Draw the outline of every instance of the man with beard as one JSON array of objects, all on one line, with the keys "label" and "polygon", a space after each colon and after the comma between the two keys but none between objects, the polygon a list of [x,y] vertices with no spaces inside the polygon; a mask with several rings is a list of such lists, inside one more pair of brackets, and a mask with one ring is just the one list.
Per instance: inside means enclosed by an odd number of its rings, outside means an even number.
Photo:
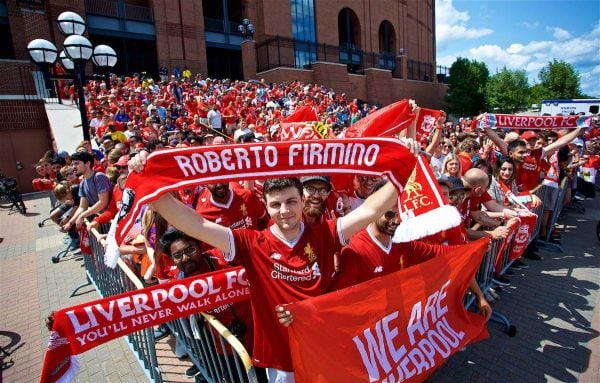
[{"label": "man with beard", "polygon": [[313,225],[319,223],[332,219],[336,217],[333,210],[328,208],[329,199],[332,188],[329,176],[307,176],[300,179],[302,183],[304,200],[303,210],[304,222],[309,225]]},{"label": "man with beard", "polygon": [[215,184],[209,184],[201,191],[196,204],[196,212],[206,219],[232,229],[243,228],[250,229],[261,230],[268,224],[269,218],[264,205],[252,191],[241,189],[231,189],[227,183],[217,183]]}]

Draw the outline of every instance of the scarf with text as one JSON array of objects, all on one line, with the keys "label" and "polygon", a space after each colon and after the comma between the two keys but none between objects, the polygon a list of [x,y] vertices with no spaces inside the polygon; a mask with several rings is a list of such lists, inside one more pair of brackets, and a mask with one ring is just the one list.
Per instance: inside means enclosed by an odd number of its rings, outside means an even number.
[{"label": "scarf with text", "polygon": [[244,269],[237,267],[218,271],[128,292],[106,298],[84,303],[57,311],[53,316],[53,324],[45,356],[40,382],[70,382],[74,379],[78,369],[77,355],[116,338],[163,323],[222,306],[249,299],[250,293]]},{"label": "scarf with text", "polygon": [[485,113],[481,119],[474,119],[471,125],[472,128],[490,128],[494,129],[501,128],[512,128],[535,129],[533,130],[541,129],[545,130],[549,129],[580,128],[589,128],[591,120],[591,116],[548,116],[526,115],[517,115],[499,114]]},{"label": "scarf with text", "polygon": [[385,175],[401,191],[415,167],[416,159],[399,140],[387,138],[364,138],[360,140],[346,139],[336,139],[317,141],[301,141],[232,145],[207,146],[156,151],[149,156],[144,170],[140,173],[133,172],[128,176],[123,196],[122,206],[112,230],[118,244],[122,242],[141,210],[142,206],[159,198],[162,194],[183,188],[205,183],[226,182],[233,180],[249,180],[282,177],[297,177],[316,174],[327,175],[334,173],[373,176]]}]

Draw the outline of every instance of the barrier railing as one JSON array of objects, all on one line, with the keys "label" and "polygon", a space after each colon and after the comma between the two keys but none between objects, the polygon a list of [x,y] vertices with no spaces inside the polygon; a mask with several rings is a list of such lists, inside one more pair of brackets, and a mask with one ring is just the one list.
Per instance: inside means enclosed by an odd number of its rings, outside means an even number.
[{"label": "barrier railing", "polygon": [[[202,375],[210,383],[229,381],[254,383],[258,382],[255,370],[248,353],[242,344],[224,325],[211,315],[200,313],[168,323],[167,324],[176,338],[176,342],[183,347]],[[92,229],[90,233],[91,254],[84,254],[83,258],[87,282],[80,285],[73,291],[72,296],[82,287],[92,285],[102,297],[110,296],[146,287],[140,279],[136,265],[121,258],[117,262],[118,267],[111,269],[104,264],[104,248],[101,242],[102,234],[108,232],[108,225],[103,225],[100,230]],[[149,380],[158,383],[164,382],[163,373],[156,353],[154,332],[152,328],[128,334],[127,342],[144,370]]]}]

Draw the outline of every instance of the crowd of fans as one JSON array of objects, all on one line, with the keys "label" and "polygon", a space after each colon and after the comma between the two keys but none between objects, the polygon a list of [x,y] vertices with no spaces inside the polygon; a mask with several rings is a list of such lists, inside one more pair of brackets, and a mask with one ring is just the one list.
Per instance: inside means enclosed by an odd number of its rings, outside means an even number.
[{"label": "crowd of fans", "polygon": [[[119,208],[130,160],[143,151],[151,152],[167,147],[182,147],[278,140],[281,120],[302,106],[312,106],[321,121],[329,125],[336,136],[343,136],[344,129],[377,109],[322,86],[296,81],[270,85],[262,81],[236,81],[195,78],[174,78],[157,81],[135,75],[123,79],[112,76],[110,88],[101,82],[89,82],[86,91],[86,108],[90,122],[90,132],[96,144],[83,140],[73,153],[63,151],[46,153],[36,166],[39,177],[33,183],[39,190],[52,190],[58,202],[51,218],[68,234],[73,248],[83,245],[84,233],[111,221]],[[582,185],[582,165],[597,169],[600,150],[597,134],[598,119],[594,118],[592,130],[576,129],[569,131],[518,131],[471,130],[471,119],[448,121],[443,114],[431,135],[420,143],[446,199],[461,212],[464,225],[429,237],[407,247],[398,246],[392,253],[404,261],[389,262],[384,256],[392,249],[391,237],[399,222],[398,212],[391,207],[380,214],[349,245],[338,249],[333,266],[337,276],[330,281],[324,279],[316,294],[341,288],[412,265],[439,254],[438,245],[458,245],[485,236],[500,240],[508,235],[507,223],[526,212],[523,206],[530,208],[543,204],[544,212],[541,236],[551,232],[551,241],[560,242],[560,236],[548,223],[562,180],[567,177],[570,191]],[[120,249],[121,256],[129,261],[148,285],[231,266],[219,248],[172,228],[160,212],[147,207],[142,213],[140,223]],[[268,192],[278,189],[270,181],[262,182],[222,183],[182,189],[174,196],[205,219],[233,229],[242,228],[260,230],[277,225],[268,205]],[[354,191],[340,192],[328,176],[312,176],[282,184],[281,189],[298,187],[302,202],[303,223],[307,227],[324,224],[360,208],[386,181],[380,177],[353,176]],[[244,323],[239,334],[248,350],[253,351],[253,337],[265,337],[251,331],[253,318],[248,304],[234,304],[231,310],[217,310],[214,314],[226,325]],[[475,283],[474,290],[482,313],[488,317],[492,313],[488,301],[495,301],[499,296],[492,290],[480,292]],[[261,348],[259,365],[289,371],[288,364],[269,364],[270,354]],[[276,315],[269,306],[270,315],[287,325],[293,319],[280,306]],[[534,245],[525,252],[526,259],[540,260]],[[498,286],[511,284],[507,277],[498,273],[494,277]],[[543,202],[533,193],[540,188],[547,189]],[[513,262],[513,268],[526,269],[525,261]],[[160,327],[155,334],[159,338],[167,333]],[[565,201],[566,205],[575,196],[568,192]],[[485,230],[474,230],[473,224],[480,224]],[[192,367],[188,373],[194,375],[198,371]],[[373,253],[378,248],[388,252]]]}]

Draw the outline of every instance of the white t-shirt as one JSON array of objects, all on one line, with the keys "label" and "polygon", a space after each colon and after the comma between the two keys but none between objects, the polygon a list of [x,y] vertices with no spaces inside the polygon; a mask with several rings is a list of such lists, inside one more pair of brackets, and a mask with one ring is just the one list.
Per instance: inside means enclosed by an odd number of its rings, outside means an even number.
[{"label": "white t-shirt", "polygon": [[220,130],[222,126],[221,117],[220,111],[210,110],[207,115],[207,117],[209,121],[210,126],[214,129],[216,129]]}]

